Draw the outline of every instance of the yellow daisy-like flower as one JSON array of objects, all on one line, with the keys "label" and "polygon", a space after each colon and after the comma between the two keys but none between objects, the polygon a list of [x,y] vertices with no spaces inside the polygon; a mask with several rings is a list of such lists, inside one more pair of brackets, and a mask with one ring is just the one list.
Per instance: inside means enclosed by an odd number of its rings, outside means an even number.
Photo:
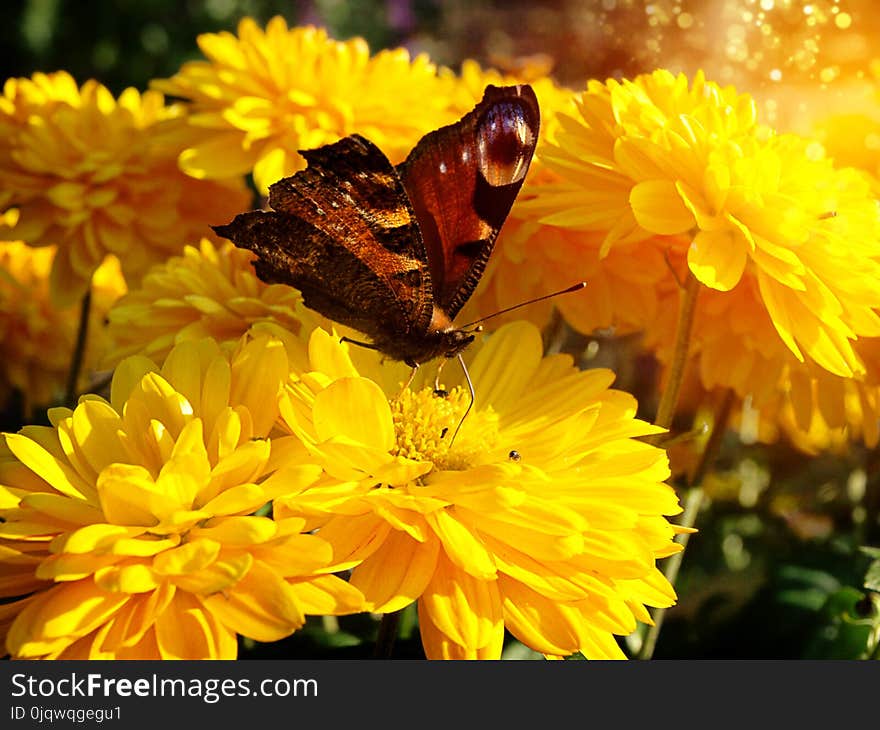
[{"label": "yellow daisy-like flower", "polygon": [[880,221],[868,181],[848,170],[838,170],[822,155],[820,146],[792,136],[775,136],[757,127],[753,100],[729,87],[723,89],[697,75],[692,84],[683,76],[660,71],[628,81],[591,82],[578,101],[578,117],[561,118],[556,144],[545,152],[542,162],[563,180],[520,206],[543,223],[580,230],[604,232],[601,255],[620,242],[643,240],[656,235],[688,235],[687,266],[703,287],[729,293],[747,275],[756,281],[760,307],[766,309],[778,337],[800,362],[809,360],[837,376],[851,377],[865,372],[851,342],[859,337],[880,335],[880,286]]},{"label": "yellow daisy-like flower", "polygon": [[681,512],[674,490],[662,481],[669,475],[665,452],[636,439],[659,429],[635,418],[636,402],[628,394],[608,389],[614,375],[606,370],[578,371],[565,354],[542,358],[539,330],[524,322],[508,325],[494,333],[470,362],[477,402],[462,422],[470,397],[457,379],[445,395],[426,385],[400,390],[401,367],[380,364],[369,352],[351,353],[363,363],[356,369],[344,345],[321,329],[314,331],[310,346],[312,370],[291,382],[280,400],[281,418],[325,473],[319,484],[275,501],[276,516],[307,516],[318,535],[334,545],[335,562],[354,567],[351,579],[377,612],[392,612],[418,600],[422,642],[429,658],[499,658],[505,628],[534,650],[560,657],[579,651],[592,658],[623,658],[614,636],[632,633],[638,621],[651,621],[645,605],[668,606],[676,600],[674,592],[656,566],[656,560],[679,550],[672,540],[676,530],[663,516]]},{"label": "yellow daisy-like flower", "polygon": [[198,45],[208,60],[187,62],[173,78],[152,82],[153,89],[192,101],[190,124],[199,130],[199,139],[181,153],[180,166],[196,178],[215,178],[252,172],[258,189],[264,194],[270,184],[306,166],[297,150],[315,148],[356,132],[374,141],[395,163],[400,162],[423,134],[456,118],[447,107],[447,90],[453,79],[438,76],[436,68],[424,54],[411,59],[406,49],[384,50],[371,57],[367,43],[359,37],[341,43],[329,38],[325,30],[313,27],[289,28],[282,17],[274,17],[263,31],[250,17],[240,21],[237,36],[227,32],[199,35]]},{"label": "yellow daisy-like flower", "polygon": [[230,356],[209,340],[183,343],[173,349],[160,370],[144,357],[129,358],[116,369],[109,402],[96,396],[83,397],[76,408],[50,410],[51,427],[30,426],[6,437],[0,455],[0,596],[6,599],[0,610],[7,651],[15,658],[235,658],[237,633],[261,641],[276,641],[301,627],[306,613],[326,614],[362,610],[362,596],[347,583],[331,575],[332,547],[321,538],[303,533],[305,519],[273,519],[253,514],[280,492],[306,487],[321,471],[311,466],[277,468],[268,435],[277,416],[276,398],[289,370],[282,342],[265,337],[246,342]]},{"label": "yellow daisy-like flower", "polygon": [[240,179],[202,182],[183,174],[176,166],[181,144],[175,140],[184,124],[182,105],[166,106],[161,94],[127,89],[116,100],[106,88],[92,80],[79,87],[66,72],[7,80],[0,102],[0,176],[5,180],[0,194],[0,209],[18,208],[19,220],[3,237],[37,246],[58,245],[51,275],[51,290],[57,305],[64,306],[83,295],[93,274],[108,253],[118,255],[126,278],[132,285],[150,264],[163,259],[204,234],[210,224],[222,221],[249,206],[250,196]]},{"label": "yellow daisy-like flower", "polygon": [[301,369],[307,365],[305,334],[325,320],[303,306],[301,294],[287,285],[268,285],[258,279],[251,263],[256,256],[227,242],[216,245],[204,238],[198,248],[187,246],[182,254],[154,267],[144,278],[140,286],[119,301],[109,312],[107,333],[113,347],[105,359],[105,365],[113,366],[128,355],[141,354],[160,362],[176,343],[210,337],[225,346],[233,346],[245,332],[270,334],[284,341],[292,367]]},{"label": "yellow daisy-like flower", "polygon": [[[57,250],[53,247],[34,249],[20,241],[0,242],[0,404],[5,403],[14,390],[21,394],[25,414],[30,415],[36,405],[47,406],[60,400],[64,395],[79,326],[80,307],[76,305],[61,309],[51,305],[49,288],[49,273]],[[96,365],[107,344],[102,325],[109,308],[126,290],[116,258],[107,258],[96,272],[93,281],[87,344],[79,386],[85,387],[89,373]]]}]

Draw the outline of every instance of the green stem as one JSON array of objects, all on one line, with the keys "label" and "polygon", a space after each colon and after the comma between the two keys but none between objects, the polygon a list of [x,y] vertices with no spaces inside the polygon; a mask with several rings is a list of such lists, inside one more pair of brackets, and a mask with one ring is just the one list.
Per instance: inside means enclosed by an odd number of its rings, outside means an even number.
[{"label": "green stem", "polygon": [[736,400],[735,392],[731,389],[727,389],[724,393],[721,400],[716,409],[711,431],[698,463],[690,478],[689,486],[693,488],[700,488],[709,470],[714,464]]},{"label": "green stem", "polygon": [[[668,379],[661,396],[655,421],[656,425],[667,429],[671,426],[677,405],[687,363],[691,336],[696,308],[696,302],[700,287],[699,282],[689,270],[681,292],[681,299],[672,360],[668,374]],[[651,440],[654,444],[664,440],[665,434],[661,434]]]},{"label": "green stem", "polygon": [[[714,463],[735,402],[735,393],[731,390],[727,390],[717,408],[711,432],[690,481],[690,486],[685,497],[683,513],[678,523],[681,527],[693,528],[704,498],[702,482]],[[652,658],[666,614],[667,609],[660,608],[653,615],[654,623],[647,631],[644,642],[637,658],[644,660]],[[675,585],[689,538],[691,533],[685,532],[676,536],[676,541],[682,546],[682,550],[670,557],[665,563],[664,574],[671,586]]]},{"label": "green stem", "polygon": [[[653,655],[665,617],[667,609],[660,608],[655,611],[653,617],[654,623],[647,631],[644,642],[638,655],[640,660],[650,660]],[[666,562],[664,568],[664,574],[670,584],[674,586],[682,561],[685,549],[691,533],[683,533],[676,536],[676,541],[682,545],[682,550],[669,558]],[[699,488],[690,489],[685,499],[684,511],[681,522],[693,524],[702,503],[703,491]]]},{"label": "green stem", "polygon": [[391,657],[399,626],[402,610],[396,612],[383,614],[380,624],[372,658],[381,659],[390,659]]},{"label": "green stem", "polygon": [[71,408],[75,407],[78,394],[78,384],[85,354],[91,305],[91,290],[89,287],[82,299],[77,337],[71,359],[65,391],[65,404]]}]

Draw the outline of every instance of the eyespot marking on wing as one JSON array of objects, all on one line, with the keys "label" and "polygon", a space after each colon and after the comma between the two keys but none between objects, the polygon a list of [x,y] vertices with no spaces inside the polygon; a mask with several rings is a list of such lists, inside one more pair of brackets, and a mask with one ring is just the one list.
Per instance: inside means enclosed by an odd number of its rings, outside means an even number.
[{"label": "eyespot marking on wing", "polygon": [[516,99],[507,102],[496,104],[488,109],[478,124],[477,160],[481,174],[489,184],[496,187],[515,183],[521,181],[528,169],[535,142],[533,132],[525,107]]}]

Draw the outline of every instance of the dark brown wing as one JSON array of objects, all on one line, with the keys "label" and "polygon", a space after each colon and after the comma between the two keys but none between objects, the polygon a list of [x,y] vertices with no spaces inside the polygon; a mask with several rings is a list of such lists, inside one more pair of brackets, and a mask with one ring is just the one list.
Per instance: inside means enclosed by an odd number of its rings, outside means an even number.
[{"label": "dark brown wing", "polygon": [[524,181],[537,143],[539,128],[539,108],[534,92],[529,85],[498,87],[489,85],[482,101],[458,122],[426,134],[398,169],[418,220],[427,254],[435,303],[453,318],[465,303],[478,283],[491,253],[496,238]]},{"label": "dark brown wing", "polygon": [[332,144],[302,153],[309,167],[270,186],[269,203],[273,212],[256,211],[237,216],[230,224],[213,228],[217,233],[258,254],[255,269],[261,281],[290,284],[302,292],[306,305],[330,318],[361,331],[376,339],[382,333],[426,332],[432,316],[432,291],[426,256],[416,219],[398,174],[393,165],[375,145],[356,134]]}]

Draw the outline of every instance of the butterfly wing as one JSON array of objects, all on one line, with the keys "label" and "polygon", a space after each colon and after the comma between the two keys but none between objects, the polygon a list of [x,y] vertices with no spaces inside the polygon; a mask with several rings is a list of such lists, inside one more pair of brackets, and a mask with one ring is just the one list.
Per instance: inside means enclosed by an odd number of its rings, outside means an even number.
[{"label": "butterfly wing", "polygon": [[213,228],[217,233],[258,254],[255,269],[261,281],[292,285],[301,291],[306,305],[330,318],[364,332],[376,341],[391,331],[403,335],[427,330],[432,314],[432,290],[427,258],[415,216],[395,167],[375,145],[357,134],[332,144],[302,152],[309,167],[270,186],[269,202],[272,212],[257,211],[238,215],[230,224]]},{"label": "butterfly wing", "polygon": [[426,250],[435,303],[451,318],[455,316],[475,289],[485,268],[498,234],[523,183],[537,143],[539,128],[539,107],[533,90],[527,85],[497,87],[489,85],[480,103],[457,123],[441,128],[424,136],[398,169],[418,220]]}]

